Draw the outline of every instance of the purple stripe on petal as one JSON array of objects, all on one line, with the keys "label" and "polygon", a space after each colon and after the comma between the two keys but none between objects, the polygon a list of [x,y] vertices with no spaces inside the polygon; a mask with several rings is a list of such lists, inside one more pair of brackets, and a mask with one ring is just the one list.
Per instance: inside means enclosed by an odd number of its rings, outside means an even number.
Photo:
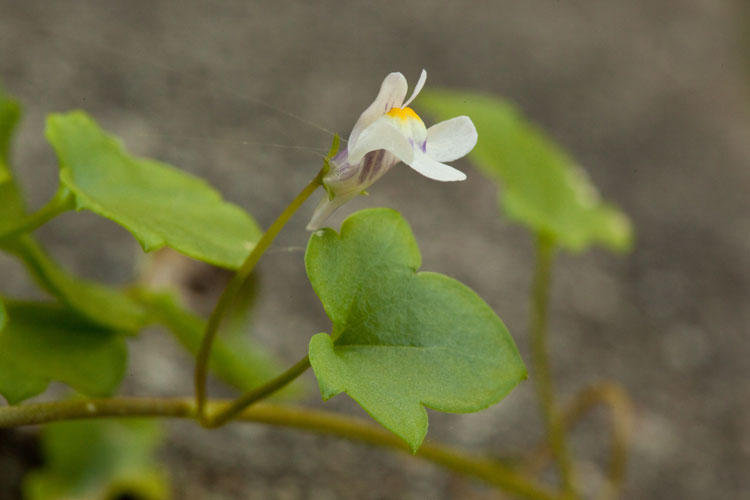
[{"label": "purple stripe on petal", "polygon": [[377,150],[368,153],[365,155],[359,177],[359,181],[364,184],[369,179],[375,175],[377,175],[384,151],[385,150]]}]

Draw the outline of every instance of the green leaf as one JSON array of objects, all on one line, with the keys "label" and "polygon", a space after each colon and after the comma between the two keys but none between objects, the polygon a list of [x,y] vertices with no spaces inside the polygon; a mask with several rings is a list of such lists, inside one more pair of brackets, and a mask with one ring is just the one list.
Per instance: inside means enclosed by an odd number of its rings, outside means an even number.
[{"label": "green leaf", "polygon": [[90,210],[119,224],[132,233],[146,251],[153,251],[166,245],[188,256],[223,267],[238,268],[262,233],[255,221],[237,206],[224,201],[219,193],[202,180],[168,165],[147,159],[130,156],[116,139],[102,131],[90,117],[81,111],[64,114],[53,114],[48,117],[46,135],[56,151],[60,161],[60,181],[74,194],[77,210]]},{"label": "green leaf", "polygon": [[550,235],[561,245],[572,251],[581,251],[595,244],[601,244],[614,251],[628,251],[631,247],[633,238],[631,225],[627,217],[613,206],[602,201],[596,189],[590,182],[586,174],[570,156],[560,148],[540,130],[524,118],[514,106],[502,99],[470,92],[448,91],[425,91],[420,96],[419,105],[444,120],[459,115],[469,115],[477,128],[479,140],[470,157],[487,175],[502,187],[500,199],[501,207],[509,218],[527,226],[530,230]]},{"label": "green leaf", "polygon": [[[120,330],[134,332],[138,330],[144,325],[146,318],[141,307],[121,292],[112,288],[78,279],[68,274],[51,259],[31,236],[25,235],[18,238],[3,242],[3,249],[15,254],[22,259],[28,270],[41,285],[71,308],[75,309],[92,320],[108,327]],[[20,107],[17,102],[4,94],[0,87],[0,233],[11,227],[26,214],[20,193],[10,170],[8,156],[12,132],[20,117]]]},{"label": "green leaf", "polygon": [[[90,319],[109,328],[136,333],[145,323],[146,319],[143,308],[119,290],[76,278],[67,273],[54,262],[30,235],[22,236],[3,242],[3,249],[12,253],[21,258],[32,276],[46,289],[68,306],[76,310]],[[16,224],[25,214],[24,204],[18,188],[12,176],[9,164],[10,140],[14,129],[20,118],[20,107],[18,102],[4,94],[0,86],[0,233]]]},{"label": "green leaf", "polygon": [[72,276],[59,266],[31,236],[23,236],[7,245],[7,250],[21,258],[28,271],[40,285],[68,306],[95,322],[108,328],[134,334],[145,326],[148,319],[145,309],[135,300],[121,290]]},{"label": "green leaf", "polygon": [[39,395],[45,391],[50,381],[48,378],[27,371],[14,359],[5,353],[0,352],[0,394],[6,399],[9,404],[14,405],[32,397]]},{"label": "green leaf", "polygon": [[[0,393],[5,397],[9,404],[17,404],[17,403],[41,393],[45,390],[49,382],[47,378],[40,376],[26,373],[11,354],[0,349]],[[1,299],[0,301],[0,335],[1,335],[7,323],[7,312]]]},{"label": "green leaf", "polygon": [[9,158],[10,142],[14,129],[20,118],[21,111],[19,103],[4,93],[2,86],[0,84],[0,183],[2,183],[10,177],[9,173]]},{"label": "green leaf", "polygon": [[155,452],[162,439],[161,427],[155,421],[103,419],[95,421],[61,422],[46,425],[42,432],[42,443],[45,461],[45,465],[42,469],[31,472],[24,481],[24,496],[29,500],[48,500],[71,499],[112,500],[120,498],[137,498],[145,500],[166,500],[169,496],[169,488],[166,474],[155,458]]},{"label": "green leaf", "polygon": [[[249,391],[281,372],[281,365],[242,332],[224,332],[214,340],[209,367],[210,371],[230,385],[242,391]],[[168,328],[182,346],[194,355],[198,352],[205,329],[205,320],[180,307],[171,296],[164,294],[143,294],[143,300],[151,305],[153,318]],[[294,393],[294,385],[281,391],[280,395],[289,396]]]},{"label": "green leaf", "polygon": [[108,396],[116,389],[125,372],[127,349],[122,335],[90,323],[71,311],[55,305],[24,302],[6,303],[6,317],[4,327],[0,333],[0,393],[12,404],[42,392],[50,380],[60,381],[87,395],[94,396]]},{"label": "green leaf", "polygon": [[306,269],[313,287],[333,324],[333,336],[323,333],[312,336],[308,354],[324,400],[345,391],[376,420],[403,439],[416,451],[422,442],[427,431],[427,414],[423,406],[446,412],[472,412],[488,407],[501,399],[526,376],[526,370],[512,339],[502,322],[482,299],[461,283],[441,274],[417,271],[421,264],[421,256],[408,224],[397,212],[387,209],[374,209],[357,212],[343,223],[340,235],[328,228],[312,234],[306,254]]},{"label": "green leaf", "polygon": [[21,109],[19,103],[5,94],[0,85],[0,233],[14,226],[19,219],[24,215],[24,205],[19,191],[12,177],[10,166],[10,141],[21,114]]}]

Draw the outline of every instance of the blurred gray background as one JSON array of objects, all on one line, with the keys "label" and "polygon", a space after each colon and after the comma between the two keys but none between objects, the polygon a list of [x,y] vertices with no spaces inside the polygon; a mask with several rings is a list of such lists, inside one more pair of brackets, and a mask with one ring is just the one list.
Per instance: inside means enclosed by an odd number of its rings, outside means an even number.
[{"label": "blurred gray background", "polygon": [[[56,160],[42,136],[45,113],[83,107],[136,153],[169,162],[206,178],[266,227],[318,168],[331,136],[320,128],[347,135],[360,112],[372,101],[385,74],[401,70],[413,85],[422,68],[429,70],[427,85],[474,89],[509,97],[580,161],[602,193],[632,217],[638,238],[634,253],[620,258],[599,250],[558,259],[552,298],[551,350],[562,401],[589,383],[608,378],[625,386],[636,404],[636,424],[625,497],[636,499],[744,499],[750,490],[750,111],[750,4],[744,0],[534,0],[355,2],[329,1],[0,1],[0,81],[25,103],[26,115],[15,147],[15,167],[33,208],[42,205],[56,187]],[[175,499],[406,499],[493,498],[488,488],[408,457],[328,438],[245,424],[205,433],[189,422],[170,423],[163,455],[174,480]],[[528,360],[527,305],[533,250],[530,235],[498,215],[495,188],[465,161],[456,163],[470,175],[463,183],[437,183],[399,166],[334,217],[334,223],[361,206],[390,206],[402,212],[413,227],[424,257],[424,269],[447,273],[474,288],[505,321]],[[260,266],[261,293],[251,330],[287,363],[304,355],[309,336],[330,327],[305,277],[302,254],[308,235],[303,229],[317,200],[306,203]],[[140,256],[132,237],[116,225],[90,214],[65,214],[38,233],[63,264],[87,277],[120,284],[133,278]],[[431,414],[429,439],[439,439],[500,456],[514,455],[542,436],[532,384],[527,381],[494,408],[472,415]],[[190,394],[192,361],[166,335],[154,330],[133,341],[125,394]],[[594,412],[572,436],[580,474],[589,489],[599,485],[609,443],[605,412]],[[33,293],[16,263],[0,255],[0,292],[19,296]],[[345,395],[322,405],[311,373],[306,403],[364,415]],[[230,394],[217,383],[214,394]]]}]

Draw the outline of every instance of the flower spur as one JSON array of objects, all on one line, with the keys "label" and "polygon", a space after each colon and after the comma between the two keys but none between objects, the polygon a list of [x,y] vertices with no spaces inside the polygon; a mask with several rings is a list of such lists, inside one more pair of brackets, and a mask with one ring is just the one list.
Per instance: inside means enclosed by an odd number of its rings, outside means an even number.
[{"label": "flower spur", "polygon": [[477,132],[469,117],[461,116],[441,122],[427,129],[419,116],[409,105],[420,92],[426,80],[427,72],[423,70],[410,98],[404,103],[408,87],[404,75],[398,72],[391,73],[384,80],[375,101],[362,113],[351,132],[346,147],[330,160],[330,169],[322,181],[327,193],[317,207],[306,229],[317,230],[335,210],[361,193],[398,163],[402,162],[426,177],[440,181],[459,181],[467,178],[464,173],[442,162],[455,160],[464,156],[472,150],[477,141]]}]

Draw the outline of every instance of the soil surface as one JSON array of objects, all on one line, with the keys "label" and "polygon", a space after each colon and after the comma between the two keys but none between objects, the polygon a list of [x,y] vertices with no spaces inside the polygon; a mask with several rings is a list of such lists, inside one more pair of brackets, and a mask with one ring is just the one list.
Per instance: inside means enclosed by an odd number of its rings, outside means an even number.
[{"label": "soil surface", "polygon": [[[429,71],[427,86],[475,89],[508,97],[581,162],[604,197],[619,205],[633,220],[638,242],[631,255],[618,257],[601,250],[558,257],[552,294],[551,345],[557,387],[563,401],[592,382],[611,379],[626,387],[637,409],[625,498],[640,499],[727,499],[744,497],[750,490],[750,117],[748,77],[750,8],[743,0],[632,0],[627,2],[526,0],[358,2],[228,1],[29,2],[0,0],[0,82],[25,103],[25,119],[15,146],[15,167],[33,208],[40,206],[55,190],[57,161],[42,136],[45,113],[82,107],[137,154],[169,162],[205,178],[267,226],[315,172],[335,130],[345,136],[388,72],[401,70],[413,85],[423,67]],[[173,479],[175,499],[493,499],[490,489],[409,457],[334,439],[258,426],[236,425],[207,433],[189,422],[169,423],[163,456]],[[498,213],[495,186],[464,161],[455,163],[470,175],[463,183],[434,183],[400,166],[331,219],[336,224],[357,208],[388,205],[404,213],[420,243],[425,269],[447,273],[474,288],[504,320],[528,360],[527,305],[533,250],[531,235]],[[259,267],[260,293],[251,330],[283,360],[290,363],[305,354],[308,337],[330,326],[306,280],[302,258],[308,235],[304,228],[317,200],[306,203]],[[63,215],[37,232],[58,260],[82,275],[116,284],[131,280],[142,257],[129,234],[110,222],[88,213]],[[536,442],[542,434],[532,383],[528,380],[492,409],[469,415],[430,414],[430,438],[501,456],[513,456]],[[132,342],[130,367],[123,394],[181,395],[191,393],[191,360],[163,332],[149,331]],[[572,436],[581,482],[592,492],[601,484],[609,438],[604,411],[583,420]],[[0,498],[16,498],[8,479],[33,462],[27,446],[28,430],[0,433]],[[0,255],[0,293],[16,296],[35,295],[17,263]],[[305,404],[364,415],[345,395],[322,404],[311,373]],[[217,395],[231,394],[217,383],[210,389]]]}]

